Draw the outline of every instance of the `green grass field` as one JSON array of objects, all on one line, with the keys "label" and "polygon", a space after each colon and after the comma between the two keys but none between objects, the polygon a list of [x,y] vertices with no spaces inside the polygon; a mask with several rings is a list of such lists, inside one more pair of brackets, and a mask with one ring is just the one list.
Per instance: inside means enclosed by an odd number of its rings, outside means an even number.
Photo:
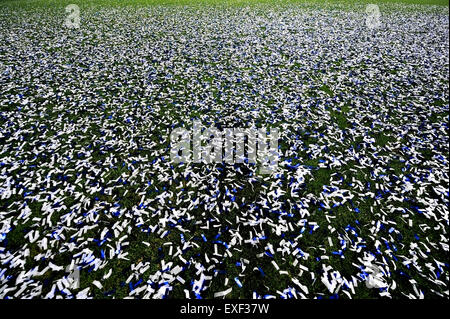
[{"label": "green grass field", "polygon": [[[325,1],[220,0],[102,0],[96,1],[2,0],[0,10],[0,298],[220,298],[225,298],[449,298],[448,230],[449,186],[448,168],[449,48],[448,0]],[[175,128],[191,129],[195,119],[205,127],[263,128],[280,130],[278,169],[272,174],[258,175],[259,164],[191,163],[175,164],[170,161],[171,133]],[[80,7],[80,28],[66,28],[69,3]],[[371,29],[365,5],[379,5],[381,26]],[[80,270],[79,286],[74,286],[69,275],[75,268]]]},{"label": "green grass field", "polygon": [[449,6],[449,0],[381,0],[377,1],[363,0],[359,1],[351,0],[330,0],[326,1],[302,0],[287,0],[283,1],[279,0],[126,0],[122,1],[116,0],[84,0],[80,1],[60,0],[1,0],[2,5],[10,6],[29,7],[44,7],[65,6],[72,3],[89,6],[95,5],[110,6],[122,6],[137,5],[141,6],[156,5],[172,5],[195,6],[237,6],[260,5],[298,5],[311,4],[320,5],[325,7],[331,5],[347,5],[376,3],[379,4],[406,4],[429,5]]}]

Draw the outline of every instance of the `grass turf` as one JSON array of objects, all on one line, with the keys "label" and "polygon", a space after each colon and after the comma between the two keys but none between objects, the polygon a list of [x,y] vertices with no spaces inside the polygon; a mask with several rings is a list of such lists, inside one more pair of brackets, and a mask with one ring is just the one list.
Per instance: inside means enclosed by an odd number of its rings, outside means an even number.
[{"label": "grass turf", "polygon": [[[150,233],[136,231],[130,234],[129,260],[113,259],[106,269],[113,269],[113,275],[107,280],[102,280],[103,272],[85,270],[81,271],[81,289],[89,286],[95,280],[102,281],[104,289],[93,291],[93,296],[98,298],[127,296],[131,289],[124,282],[131,273],[130,269],[133,264],[142,261],[148,262],[150,267],[142,277],[161,269],[161,260],[169,254],[165,242],[179,242],[180,232],[174,229],[169,235],[162,239]],[[249,267],[259,267],[265,271],[253,271],[243,281],[245,289],[235,289],[228,297],[240,298],[249,297],[252,291],[264,291],[267,285],[271,291],[282,290],[291,284],[291,277],[298,273],[298,267],[293,266],[294,258],[290,256],[282,260],[278,254],[272,259],[288,271],[289,276],[280,276],[272,266],[270,257],[255,260],[253,248],[248,246],[234,256],[223,261],[218,267],[219,273],[203,297],[212,298],[214,292],[222,290],[224,279],[238,277],[240,269],[235,265],[245,258],[250,261]],[[303,265],[320,275],[322,265],[318,260],[324,255],[333,256],[329,264],[339,268],[344,277],[355,273],[351,262],[358,260],[357,252],[349,251],[345,260],[333,255],[333,249],[325,245],[330,230],[324,227],[315,228],[314,223],[325,226],[329,224],[319,201],[315,206],[310,208],[314,212],[305,225],[306,231],[299,243],[311,257]],[[217,6],[280,5],[279,1],[153,1],[149,0],[107,1],[16,1],[0,1],[1,8],[26,9],[34,9],[62,7],[70,3],[78,3],[82,7],[100,6],[161,5]],[[373,246],[376,239],[372,237],[371,227],[381,216],[380,207],[376,205],[376,199],[369,196],[360,199],[357,208],[350,202],[334,210],[332,226],[342,233],[341,239],[346,238],[349,227],[357,229],[360,237],[367,239],[364,245]],[[351,169],[358,166],[357,161],[345,163],[339,170],[320,166],[319,158],[309,158],[308,153],[300,153],[297,160],[303,164],[313,168],[299,193],[320,195],[324,185],[328,185],[339,173],[347,182],[354,178],[366,184],[374,181],[368,177],[372,172],[370,168],[362,168],[355,174]],[[414,226],[410,227],[403,221],[404,216],[397,214],[391,221],[396,223],[395,236],[407,243],[413,242],[416,234],[429,236],[439,242],[439,236],[418,226],[423,224],[438,225],[419,215],[413,216]],[[8,250],[18,250],[26,244],[31,252],[26,264],[27,268],[36,265],[32,258],[42,252],[37,244],[29,244],[22,236],[35,226],[31,220],[23,224],[18,223],[6,236]],[[350,129],[355,125],[350,120],[357,111],[351,106],[346,105],[341,108],[331,107],[326,110],[329,114],[330,121],[343,131]],[[362,119],[362,126],[369,130],[376,143],[388,156],[389,152],[385,146],[391,146],[395,138],[388,130],[373,128],[370,118]],[[139,205],[138,189],[127,186],[116,192],[121,208],[130,209]],[[58,135],[58,126],[52,123],[58,117],[56,107],[59,101],[49,99],[47,105],[48,118],[39,120],[48,127],[42,129],[49,137]],[[320,143],[320,135],[328,129],[319,124],[311,129],[315,133],[299,131],[306,146]],[[409,290],[409,282],[399,273],[413,271],[400,263],[395,275],[399,287],[393,297],[403,297],[399,292]],[[382,169],[394,171],[396,176],[407,176],[411,168],[404,164],[399,156]],[[200,247],[192,247],[183,258],[188,259],[213,250],[213,235],[207,235],[209,241]],[[311,98],[333,97],[338,93],[324,83],[312,89],[309,93]],[[306,277],[304,282],[312,295],[334,296],[312,278]],[[129,170],[129,163],[123,166],[118,165],[105,176],[105,183],[116,181]],[[110,109],[106,105],[105,117],[115,115],[111,122],[122,126],[130,110],[125,108],[123,113]],[[254,197],[266,182],[260,182],[255,189],[247,185],[236,195],[238,200]],[[183,227],[188,228],[194,241],[201,241],[202,230],[193,220],[183,221]],[[46,283],[44,293],[49,291],[52,280],[60,277],[65,271],[55,272],[47,271],[39,279]],[[381,2],[416,4],[448,5],[448,1],[435,0],[415,0],[393,1]],[[378,292],[359,285],[354,298],[377,298]],[[165,185],[152,176],[153,184],[146,193],[154,199]],[[349,5],[354,1],[331,1],[327,4],[308,1],[313,7],[326,8],[335,5]],[[52,259],[55,264],[68,264],[72,256],[66,250]],[[363,140],[354,140],[338,147],[368,148],[368,143]],[[100,215],[97,225],[109,225],[115,222],[113,214]],[[436,112],[428,119],[429,123],[441,123],[447,116],[445,112]],[[414,276],[421,288],[428,291],[437,288],[419,276]],[[175,284],[170,297],[183,297],[185,285]],[[239,217],[239,210],[232,210],[228,215],[220,217],[222,224]],[[11,205],[22,200],[18,195],[2,202],[1,206],[4,211]],[[120,155],[120,159],[126,162],[126,157],[136,155],[154,157],[152,153],[137,149],[135,154]],[[42,206],[33,200],[30,204],[33,216],[38,217]],[[412,201],[399,203],[399,207],[411,209],[422,204]],[[386,223],[376,238],[391,236],[390,228]],[[93,135],[100,136],[102,131],[94,123],[87,128]],[[104,160],[104,154],[96,147],[93,157],[94,162]],[[95,194],[103,201],[115,205],[114,200],[106,194]],[[397,255],[408,255],[410,246],[398,246]],[[90,183],[89,172],[82,171],[81,185]],[[391,123],[399,126],[407,124],[406,120],[394,116]],[[195,269],[189,267],[183,275],[187,278],[195,278]],[[286,231],[286,238],[293,240],[298,236],[298,231]],[[87,246],[97,255],[101,254],[101,248],[91,243]],[[93,230],[83,234],[87,238],[98,238],[99,233]],[[63,212],[51,215],[54,223],[61,222]],[[160,216],[151,216],[147,221],[148,225],[157,224]],[[433,257],[444,261],[448,255],[442,250]],[[278,245],[279,238],[269,236],[267,243]],[[433,154],[424,149],[421,153],[425,159],[430,160]],[[448,105],[448,97],[437,99],[436,104]],[[91,146],[91,141],[87,138],[78,142],[86,147]],[[73,199],[66,199],[65,203],[68,208],[78,202]],[[175,109],[169,113],[173,120],[181,116]],[[284,1],[282,5],[295,5],[304,1]],[[150,242],[151,250],[137,244],[144,241]],[[288,181],[281,179],[282,189],[288,190]],[[76,115],[68,114],[66,121],[76,121]],[[10,173],[19,178],[23,172],[19,169]],[[77,186],[77,190],[88,196],[83,186]],[[388,246],[381,246],[382,253],[392,250]],[[91,38],[93,45],[101,43],[101,39]],[[50,53],[58,52],[58,48],[47,47]],[[89,113],[82,109],[81,114],[88,120]],[[39,158],[46,163],[51,154]],[[193,214],[202,215],[201,209],[196,209]],[[330,152],[336,151],[335,146],[329,144]],[[231,242],[231,237],[224,237],[222,241]],[[408,138],[404,136],[401,142],[408,144]],[[161,149],[168,147],[167,143],[160,143]],[[282,149],[289,149],[290,145],[281,145]],[[181,78],[175,86],[184,84]],[[269,227],[264,226],[267,233],[272,232]],[[2,112],[10,111],[2,105]],[[9,274],[17,276],[17,269]],[[376,193],[374,183],[370,189]],[[165,79],[160,79],[162,85],[166,84]],[[74,177],[66,182],[75,182]],[[294,197],[285,197],[295,202]],[[8,155],[14,155],[11,148]],[[9,105],[13,110],[17,105]],[[125,196],[125,188],[130,191]],[[356,68],[365,68],[362,64]],[[449,82],[443,82],[444,87]],[[34,134],[40,134],[38,129]],[[87,207],[93,208],[93,203]]]}]

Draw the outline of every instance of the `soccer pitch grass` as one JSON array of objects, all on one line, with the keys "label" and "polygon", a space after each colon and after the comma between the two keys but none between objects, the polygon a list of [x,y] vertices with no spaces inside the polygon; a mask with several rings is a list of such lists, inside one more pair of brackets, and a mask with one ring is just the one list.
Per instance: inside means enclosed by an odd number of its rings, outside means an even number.
[{"label": "soccer pitch grass", "polygon": [[[449,31],[448,0],[334,1],[164,1],[160,0],[92,1],[0,1],[0,298],[218,298],[449,298],[449,213],[449,130]],[[170,133],[176,128],[191,129],[195,119],[205,127],[264,128],[280,130],[278,167],[272,174],[260,175],[256,164],[195,163],[173,164],[170,158]],[[69,29],[63,25],[68,16],[65,6],[74,3],[80,7],[80,28]],[[366,24],[366,4],[379,5],[381,26],[372,29]]]},{"label": "soccer pitch grass", "polygon": [[[366,0],[356,1],[358,0],[330,0],[326,1],[312,0],[228,0],[121,0],[84,0],[76,2],[79,5],[86,5],[90,6],[95,5],[118,6],[139,5],[150,6],[154,5],[175,6],[181,5],[185,6],[216,6],[224,6],[271,5],[310,5],[314,4],[323,8],[334,5],[361,5],[375,3],[374,1]],[[2,0],[3,4],[10,5],[16,5],[21,7],[28,6],[35,6],[39,7],[52,6],[66,6],[75,2],[68,0]],[[430,5],[449,6],[449,0],[381,0],[376,2],[378,4],[403,4],[426,5]]]}]

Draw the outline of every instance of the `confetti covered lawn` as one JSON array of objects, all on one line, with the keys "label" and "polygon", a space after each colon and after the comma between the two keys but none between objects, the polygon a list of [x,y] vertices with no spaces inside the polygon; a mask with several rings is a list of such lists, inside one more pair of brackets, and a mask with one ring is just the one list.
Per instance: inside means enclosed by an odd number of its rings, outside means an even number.
[{"label": "confetti covered lawn", "polygon": [[[411,298],[449,298],[449,30],[448,1],[379,1],[380,27],[368,28],[365,1],[185,1],[66,1],[0,1],[0,298]],[[250,163],[172,163],[170,157],[170,132],[176,128],[191,129],[195,119],[205,127],[276,128],[280,131],[278,168],[271,174],[258,174],[258,165]],[[73,3],[80,7],[80,28],[65,27],[66,5]]]}]

